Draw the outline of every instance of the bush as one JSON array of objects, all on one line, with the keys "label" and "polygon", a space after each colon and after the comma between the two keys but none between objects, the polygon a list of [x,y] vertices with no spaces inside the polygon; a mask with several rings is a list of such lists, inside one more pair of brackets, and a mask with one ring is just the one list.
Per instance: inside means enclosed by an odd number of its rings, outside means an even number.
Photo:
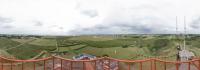
[{"label": "bush", "polygon": [[158,39],[154,41],[153,46],[149,49],[152,51],[156,51],[162,48],[167,46],[170,42],[168,39]]},{"label": "bush", "polygon": [[122,48],[126,48],[130,46],[127,45],[123,45]]}]

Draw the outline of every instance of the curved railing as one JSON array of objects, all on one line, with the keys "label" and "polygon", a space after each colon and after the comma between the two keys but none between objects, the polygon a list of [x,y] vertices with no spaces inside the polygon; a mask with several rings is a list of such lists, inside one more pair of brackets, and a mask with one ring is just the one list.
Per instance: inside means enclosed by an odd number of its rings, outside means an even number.
[{"label": "curved railing", "polygon": [[[33,68],[32,66],[31,70],[69,70],[74,70],[72,69],[79,70],[134,70],[156,70],[180,70],[184,69],[191,70],[200,70],[200,59],[198,58],[192,59],[194,60],[184,61],[171,61],[163,60],[155,58],[151,58],[142,60],[130,60],[118,59],[107,57],[98,58],[90,60],[75,60],[67,59],[62,57],[54,56],[49,57],[40,59],[20,60],[15,59],[11,59],[3,57],[0,56],[0,61],[1,65],[0,66],[0,70],[27,70],[25,66],[26,64],[31,63],[32,63]],[[20,65],[20,69],[16,69],[13,67],[19,67]],[[38,69],[38,68],[42,68],[43,69]],[[17,64],[18,62],[18,66]],[[31,66],[30,64],[29,66]]]}]

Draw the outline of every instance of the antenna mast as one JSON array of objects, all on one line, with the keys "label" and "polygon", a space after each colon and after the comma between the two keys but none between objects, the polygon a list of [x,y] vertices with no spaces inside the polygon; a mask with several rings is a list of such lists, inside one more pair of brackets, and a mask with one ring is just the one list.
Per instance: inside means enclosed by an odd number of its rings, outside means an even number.
[{"label": "antenna mast", "polygon": [[178,34],[178,24],[177,15],[176,17],[176,38]]},{"label": "antenna mast", "polygon": [[186,17],[184,15],[184,50],[186,50],[186,44],[185,40],[186,38],[186,18],[185,20]]}]

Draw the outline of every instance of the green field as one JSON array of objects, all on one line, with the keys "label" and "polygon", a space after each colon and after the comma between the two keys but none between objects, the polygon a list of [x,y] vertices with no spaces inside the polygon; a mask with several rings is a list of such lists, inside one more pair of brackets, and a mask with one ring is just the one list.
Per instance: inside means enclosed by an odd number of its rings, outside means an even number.
[{"label": "green field", "polygon": [[[12,56],[18,59],[29,59],[34,57],[40,53],[42,51],[46,51],[52,54],[59,54],[64,57],[69,58],[71,58],[76,55],[84,53],[99,56],[107,55],[114,58],[127,59],[142,59],[146,58],[166,56],[167,57],[162,59],[164,59],[175,60],[175,56],[177,52],[176,50],[176,46],[183,43],[183,41],[182,37],[174,37],[174,35],[120,35],[116,36],[108,35],[96,35],[98,36],[93,35],[89,35],[87,36],[58,36],[56,37],[52,36],[50,37],[44,36],[40,38],[34,38],[32,37],[23,39],[9,38],[4,37],[6,38],[1,37],[0,40],[0,49],[1,55],[8,56],[8,57]],[[200,56],[200,37],[197,35],[192,35],[188,37],[187,36],[186,41],[187,49],[195,53],[196,56]],[[61,53],[66,53],[64,54]]]},{"label": "green field", "polygon": [[20,44],[19,42],[14,41],[10,40],[12,39],[0,38],[0,47],[2,50],[13,47],[14,46],[16,46]]},{"label": "green field", "polygon": [[38,40],[34,40],[34,41],[29,43],[29,44],[41,46],[56,46],[56,39],[36,39]]}]

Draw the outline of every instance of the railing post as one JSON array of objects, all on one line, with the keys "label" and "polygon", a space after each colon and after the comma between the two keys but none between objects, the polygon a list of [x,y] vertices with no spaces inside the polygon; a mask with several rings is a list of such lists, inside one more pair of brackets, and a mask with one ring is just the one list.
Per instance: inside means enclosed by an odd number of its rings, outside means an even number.
[{"label": "railing post", "polygon": [[199,61],[199,70],[200,70],[200,59]]},{"label": "railing post", "polygon": [[140,62],[140,70],[143,70],[142,66],[142,62]]},{"label": "railing post", "polygon": [[190,70],[190,67],[191,63],[189,61],[188,66],[188,70]]},{"label": "railing post", "polygon": [[176,70],[179,70],[179,63],[176,63]]},{"label": "railing post", "polygon": [[151,64],[151,70],[153,70],[153,63],[152,58],[150,62]]},{"label": "railing post", "polygon": [[94,70],[96,70],[96,59],[94,62]]},{"label": "railing post", "polygon": [[55,66],[54,65],[55,64],[54,61],[54,57],[52,57],[53,61],[53,69],[54,70]]},{"label": "railing post", "polygon": [[46,61],[44,59],[44,70],[46,70]]},{"label": "railing post", "polygon": [[61,61],[61,70],[62,70],[62,69],[63,65],[62,67],[63,62],[62,64],[62,58]]},{"label": "railing post", "polygon": [[36,66],[34,61],[34,70],[36,70]]},{"label": "railing post", "polygon": [[107,70],[111,70],[110,67],[110,59],[106,58],[108,59],[108,67],[109,69]]},{"label": "railing post", "polygon": [[130,63],[128,63],[128,70],[130,70]]},{"label": "railing post", "polygon": [[164,62],[164,70],[168,69],[166,67],[166,62]]},{"label": "railing post", "polygon": [[156,60],[154,58],[154,70],[158,70],[155,68],[157,68],[156,65]]},{"label": "railing post", "polygon": [[1,69],[3,70],[4,66],[2,61],[2,68]]},{"label": "railing post", "polygon": [[23,61],[22,63],[22,70],[24,70]]},{"label": "railing post", "polygon": [[101,65],[103,70],[104,70],[104,63],[102,59],[101,61],[102,65]]},{"label": "railing post", "polygon": [[83,60],[82,64],[83,62],[83,70],[85,70],[85,64]]},{"label": "railing post", "polygon": [[118,70],[120,70],[119,61],[117,63]]},{"label": "railing post", "polygon": [[73,61],[70,61],[71,65],[70,64],[70,69],[73,70]]},{"label": "railing post", "polygon": [[11,63],[11,70],[14,69],[12,67],[13,65],[12,61]]}]

